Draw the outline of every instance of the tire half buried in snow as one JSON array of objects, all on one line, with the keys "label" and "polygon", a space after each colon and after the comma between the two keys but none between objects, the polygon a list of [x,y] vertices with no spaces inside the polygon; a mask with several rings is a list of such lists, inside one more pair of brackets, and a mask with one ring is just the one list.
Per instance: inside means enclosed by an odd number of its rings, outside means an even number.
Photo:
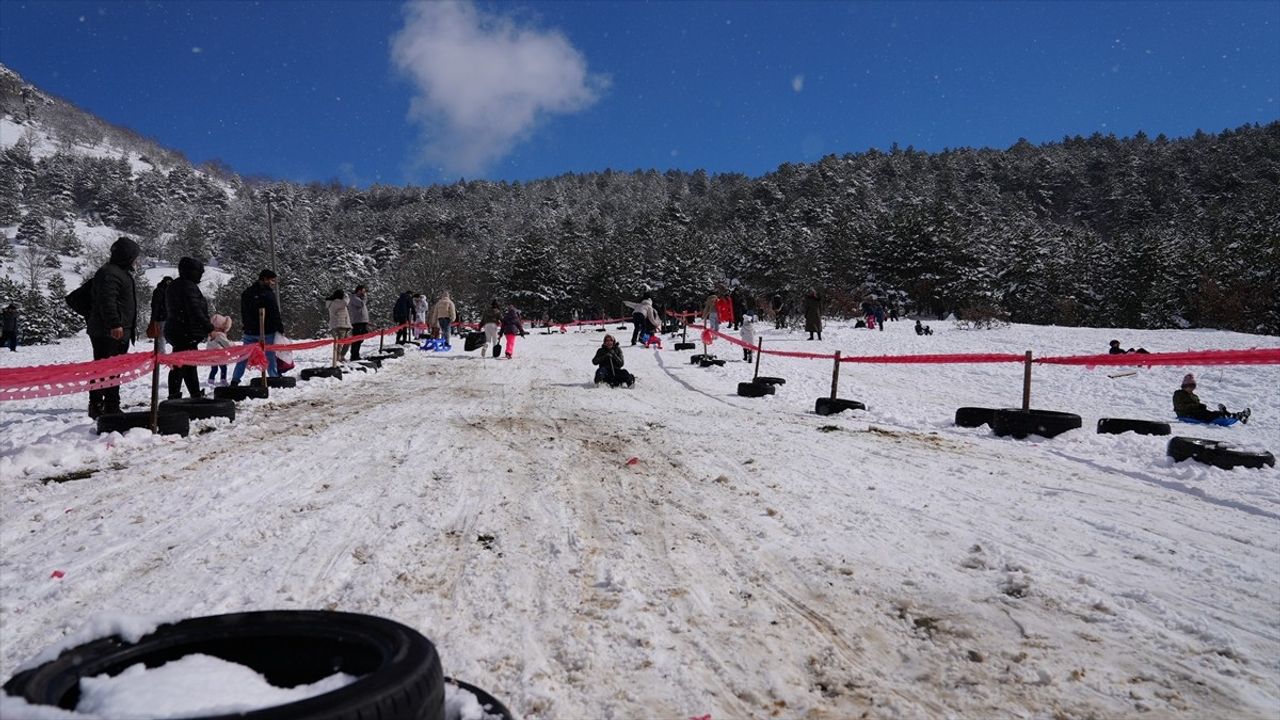
[{"label": "tire half buried in snow", "polygon": [[203,717],[221,720],[355,720],[374,717],[383,720],[444,720],[444,685],[439,657],[430,640],[411,628],[384,618],[349,613],[314,611],[265,611],[194,618],[162,626],[131,644],[114,635],[63,651],[55,660],[13,676],[4,686],[4,690],[33,704],[72,710],[80,700],[80,678],[106,674],[113,676],[140,662],[152,668],[197,652],[249,667],[278,688],[313,683],[339,672],[357,676],[358,680],[332,691],[290,703],[239,713]]},{"label": "tire half buried in snow", "polygon": [[1069,430],[1080,428],[1083,422],[1079,415],[1063,412],[1043,410],[999,409],[994,412],[992,419],[991,426],[997,436],[1012,436],[1021,440],[1031,434],[1046,438],[1051,438]]}]

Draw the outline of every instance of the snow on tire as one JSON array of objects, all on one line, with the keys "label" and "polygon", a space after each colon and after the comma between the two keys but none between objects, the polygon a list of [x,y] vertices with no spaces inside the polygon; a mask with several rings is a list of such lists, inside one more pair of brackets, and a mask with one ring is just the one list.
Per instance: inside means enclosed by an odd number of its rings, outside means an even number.
[{"label": "snow on tire", "polygon": [[745,397],[761,397],[775,394],[776,390],[774,385],[752,382],[739,382],[737,388],[737,395]]},{"label": "snow on tire", "polygon": [[292,687],[315,682],[340,672],[360,678],[340,688],[298,701],[233,715],[242,720],[297,720],[301,719],[352,720],[375,717],[384,720],[444,720],[444,684],[439,656],[431,642],[412,628],[380,617],[349,613],[301,610],[252,612],[194,618],[162,626],[132,644],[112,635],[63,651],[55,660],[19,673],[4,684],[4,691],[34,704],[73,710],[80,697],[80,679],[105,674],[114,676],[139,663],[152,667],[193,654],[203,654],[250,668],[278,687]]},{"label": "snow on tire", "polygon": [[1172,434],[1170,424],[1163,422],[1116,418],[1099,418],[1097,425],[1097,434],[1120,434],[1128,432],[1132,432],[1145,435],[1164,436]]},{"label": "snow on tire", "polygon": [[1082,420],[1079,415],[1063,412],[1033,409],[1029,410],[1015,409],[998,409],[993,414],[991,426],[997,436],[1011,436],[1018,439],[1023,439],[1030,435],[1036,435],[1046,438],[1052,438],[1062,433],[1082,426]]},{"label": "snow on tire", "polygon": [[[113,432],[124,433],[133,428],[150,428],[151,418],[150,410],[104,414],[97,419],[96,428],[98,434]],[[159,410],[157,417],[157,434],[187,436],[189,432],[189,416],[184,412],[177,410]]]},{"label": "snow on tire", "polygon": [[230,399],[202,398],[181,398],[162,401],[159,406],[161,410],[169,409],[186,413],[190,419],[196,420],[217,417],[224,417],[234,421],[236,413],[235,403]]},{"label": "snow on tire", "polygon": [[991,408],[971,407],[961,407],[956,410],[954,425],[961,427],[974,428],[991,424],[995,409]]},{"label": "snow on tire", "polygon": [[866,406],[862,402],[839,398],[824,397],[816,399],[814,413],[820,415],[825,416],[839,413],[848,410],[865,410]]},{"label": "snow on tire", "polygon": [[770,385],[786,385],[786,380],[780,377],[764,376],[759,376],[755,378],[755,382]]},{"label": "snow on tire", "polygon": [[1236,467],[1254,468],[1275,467],[1275,458],[1271,452],[1247,450],[1235,447],[1228,442],[1181,436],[1173,436],[1167,446],[1166,454],[1177,462],[1188,459],[1225,469],[1232,469]]}]

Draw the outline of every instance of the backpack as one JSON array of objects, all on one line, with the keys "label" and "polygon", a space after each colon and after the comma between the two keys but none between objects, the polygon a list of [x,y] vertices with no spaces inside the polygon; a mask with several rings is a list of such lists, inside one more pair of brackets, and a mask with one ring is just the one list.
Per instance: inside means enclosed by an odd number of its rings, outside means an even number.
[{"label": "backpack", "polygon": [[65,300],[68,306],[78,314],[87,320],[92,310],[92,285],[93,279],[91,276],[78,288],[65,296]]}]

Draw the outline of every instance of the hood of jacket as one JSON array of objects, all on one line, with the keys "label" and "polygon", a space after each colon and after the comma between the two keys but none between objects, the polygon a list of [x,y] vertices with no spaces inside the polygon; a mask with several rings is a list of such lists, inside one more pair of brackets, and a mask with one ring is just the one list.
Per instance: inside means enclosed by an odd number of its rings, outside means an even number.
[{"label": "hood of jacket", "polygon": [[133,262],[140,254],[140,247],[136,242],[126,237],[121,237],[112,244],[110,254],[109,262],[132,271]]},{"label": "hood of jacket", "polygon": [[191,257],[182,257],[179,261],[178,268],[180,277],[194,283],[199,283],[203,275],[204,269],[203,263]]}]

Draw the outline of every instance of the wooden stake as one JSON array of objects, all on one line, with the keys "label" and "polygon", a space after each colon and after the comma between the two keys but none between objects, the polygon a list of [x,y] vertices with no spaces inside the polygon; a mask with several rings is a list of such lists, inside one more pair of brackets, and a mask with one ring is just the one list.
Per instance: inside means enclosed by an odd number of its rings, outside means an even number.
[{"label": "wooden stake", "polygon": [[762,354],[762,348],[763,338],[758,338],[757,342],[755,364],[755,370],[752,383],[758,378],[758,374],[760,362],[760,358]]},{"label": "wooden stake", "polygon": [[150,428],[153,433],[158,433],[159,376],[160,370],[160,363],[157,361],[161,351],[163,340],[159,335],[154,339],[153,360],[152,385],[150,420]]},{"label": "wooden stake", "polygon": [[1025,355],[1023,388],[1022,409],[1029,412],[1030,406],[1031,380],[1032,364],[1032,351],[1028,350]]},{"label": "wooden stake", "polygon": [[833,401],[838,397],[838,383],[840,364],[841,352],[837,350],[834,357],[831,391],[830,397]]},{"label": "wooden stake", "polygon": [[[266,308],[259,308],[259,344],[265,356],[265,348],[266,344],[265,337],[265,322]],[[267,387],[268,364],[263,366],[261,373],[262,383],[263,387]]]}]

